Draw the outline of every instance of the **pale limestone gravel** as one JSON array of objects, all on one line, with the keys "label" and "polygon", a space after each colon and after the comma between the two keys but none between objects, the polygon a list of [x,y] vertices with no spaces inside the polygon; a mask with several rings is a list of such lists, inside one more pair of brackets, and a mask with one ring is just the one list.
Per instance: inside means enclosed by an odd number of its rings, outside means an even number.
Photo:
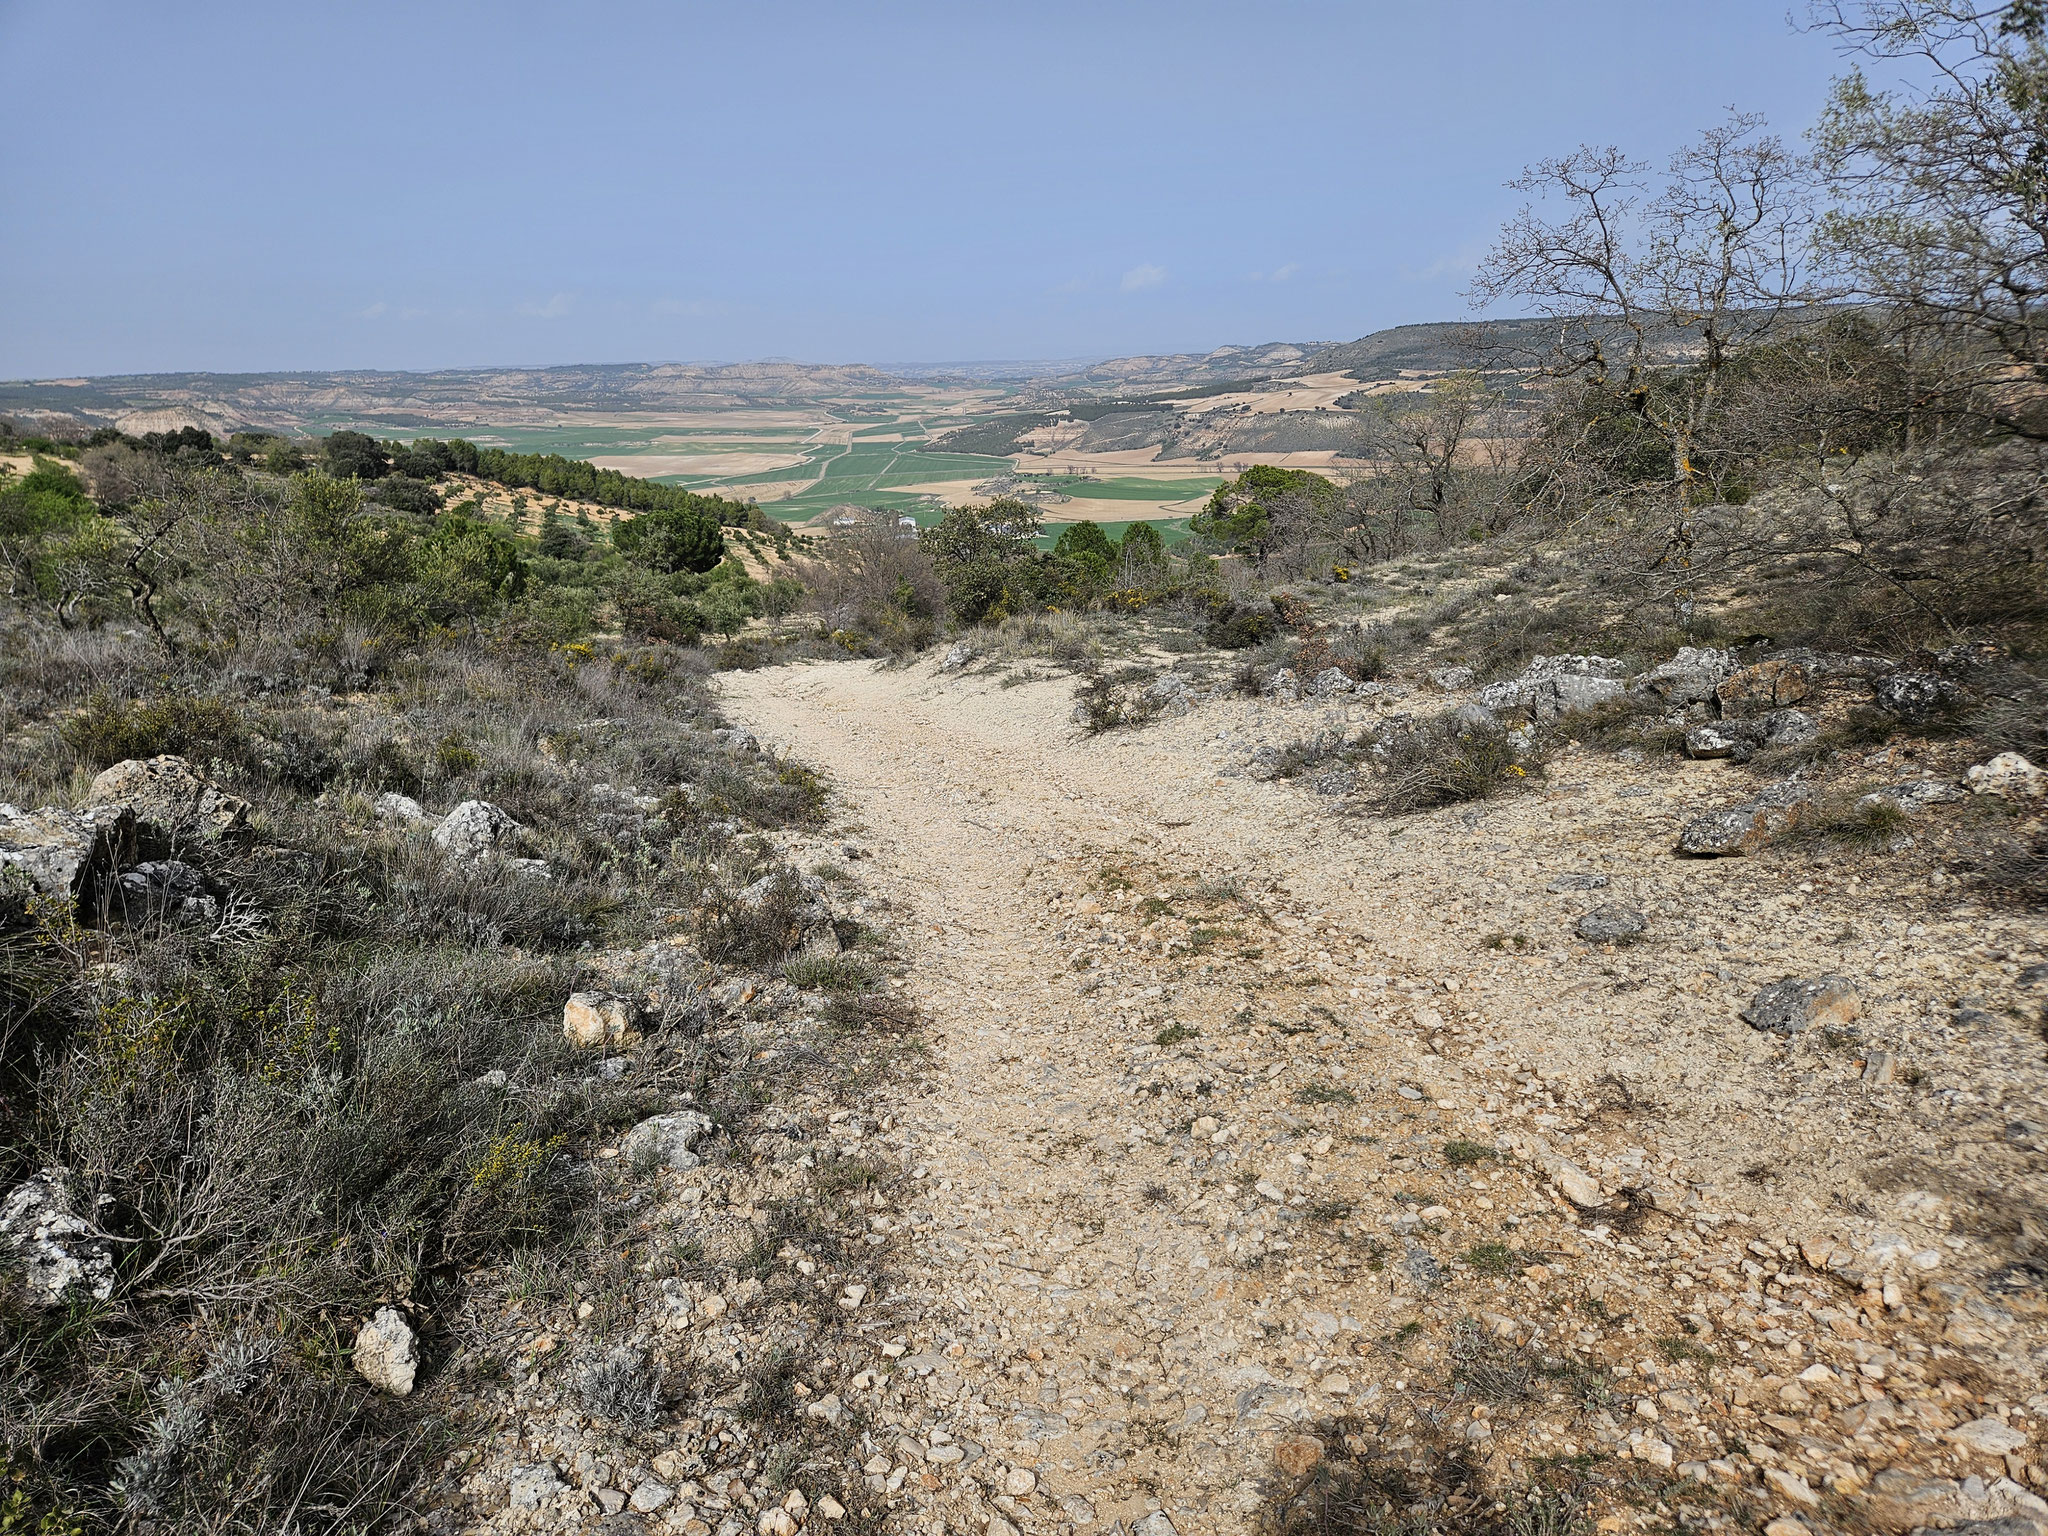
[{"label": "pale limestone gravel", "polygon": [[[2001,1178],[2039,1202],[2039,1174],[1997,1149],[2004,1120],[2047,1100],[2039,1047],[1945,1028],[1956,996],[2009,993],[2020,965],[1983,957],[1987,941],[2024,945],[2030,934],[1937,890],[1880,905],[1851,872],[1797,881],[1784,860],[1676,861],[1668,850],[1686,815],[1740,792],[1729,764],[1628,766],[1588,753],[1559,761],[1546,788],[1482,808],[1393,822],[1343,816],[1301,788],[1231,775],[1249,747],[1364,718],[1364,710],[1221,700],[1142,732],[1087,740],[1067,722],[1072,684],[938,673],[930,660],[904,669],[854,661],[725,674],[726,711],[766,741],[826,771],[876,857],[863,880],[908,912],[909,984],[932,1020],[930,1093],[899,1105],[902,1161],[918,1172],[902,1266],[917,1316],[948,1320],[955,1348],[909,1339],[923,1390],[901,1400],[902,1433],[930,1450],[930,1427],[1037,1476],[1034,1496],[970,1515],[1050,1531],[1091,1507],[1099,1530],[1164,1507],[1181,1533],[1245,1529],[1258,1507],[1276,1436],[1372,1400],[1396,1404],[1409,1372],[1370,1347],[1419,1313],[1404,1272],[1268,1247],[1258,1267],[1232,1260],[1261,1230],[1244,1215],[1265,1200],[1355,1195],[1363,1228],[1382,1219],[1384,1143],[1552,1139],[1605,1187],[1644,1186],[1730,1250],[1828,1240],[1858,1247],[1883,1225],[1962,1272],[2000,1258],[1939,1212],[1962,1181]],[[1150,880],[1235,877],[1268,913],[1262,958],[1205,962],[1099,942],[1104,972],[1070,969],[1095,870],[1108,861]],[[1600,1236],[1578,1247],[1571,1209],[1520,1169],[1432,1208],[1452,1249],[1488,1237],[1594,1255],[1641,1309],[1694,1305]],[[1736,1017],[1756,988],[1783,975],[1846,974],[1865,994],[1864,1045],[1789,1051]],[[1580,913],[1617,898],[1649,915],[1644,945],[1603,951],[1571,936]],[[1860,1082],[1871,1046],[1910,1056],[1946,1085],[1945,1097]],[[1832,1466],[1850,1488],[1898,1456],[1876,1441],[1805,1451],[1815,1483]],[[1247,1033],[1239,1009],[1275,1017],[1311,1002],[1333,1022],[1325,1036]],[[1939,1311],[1869,1291],[1862,1322],[1939,1333]],[[1985,1358],[2033,1370],[2026,1331],[1979,1330]],[[1311,1078],[1349,1084],[1358,1106],[1300,1107],[1290,1090]],[[1804,1304],[1788,1272],[1769,1305],[1809,1332],[1820,1279]],[[1651,1108],[1592,1114],[1583,1106],[1605,1076]],[[1917,1157],[1896,1197],[1859,1178],[1877,1160]],[[1230,1159],[1188,1145],[1188,1120],[1216,1116]],[[1179,1056],[1149,1043],[1168,1018],[1201,1031]],[[1562,873],[1607,874],[1600,892],[1545,890]]]}]

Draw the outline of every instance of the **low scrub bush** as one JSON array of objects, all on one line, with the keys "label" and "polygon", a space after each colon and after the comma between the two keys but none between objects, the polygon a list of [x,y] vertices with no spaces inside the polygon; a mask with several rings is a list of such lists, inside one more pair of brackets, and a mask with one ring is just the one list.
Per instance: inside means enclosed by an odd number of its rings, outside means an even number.
[{"label": "low scrub bush", "polygon": [[147,700],[123,700],[101,691],[89,697],[82,711],[60,725],[58,739],[84,767],[97,770],[123,760],[169,754],[229,755],[240,745],[245,727],[236,705],[227,699],[173,694]]},{"label": "low scrub bush", "polygon": [[[125,673],[61,639],[38,641],[39,683],[6,701],[17,740],[0,753],[0,799],[47,804],[52,757],[86,769],[166,751],[191,755],[264,811],[249,839],[183,851],[228,904],[218,921],[83,932],[64,909],[0,888],[0,1189],[45,1166],[68,1169],[70,1198],[105,1230],[115,1262],[108,1299],[44,1312],[23,1305],[18,1279],[0,1292],[0,1437],[39,1478],[35,1510],[72,1509],[93,1529],[372,1528],[413,1486],[427,1434],[414,1407],[375,1394],[347,1368],[354,1327],[380,1302],[402,1306],[429,1338],[472,1277],[520,1254],[543,1256],[581,1244],[598,1208],[586,1151],[666,1100],[585,1075],[560,1036],[561,1010],[587,943],[643,945],[681,912],[701,954],[780,962],[799,933],[804,888],[779,878],[756,903],[739,894],[763,873],[747,830],[815,818],[827,791],[800,763],[712,746],[703,671],[663,647],[548,654],[448,637],[401,653],[363,680],[378,696],[337,710],[251,675],[235,684],[196,652]],[[374,818],[369,801],[384,789],[497,802],[524,824],[517,853],[546,856],[546,873],[450,860],[416,826]],[[644,1375],[599,1356],[584,1383],[593,1412],[628,1428],[662,1405]],[[860,1028],[890,1035],[913,1024],[907,1010],[861,991],[853,957],[836,960],[833,999],[864,1011]],[[740,1125],[776,1085],[726,1085],[740,1065],[693,1065],[687,1080]],[[670,794],[653,815],[599,784]]]},{"label": "low scrub bush", "polygon": [[799,957],[784,962],[783,975],[795,988],[833,993],[868,991],[875,985],[874,975],[865,963],[856,956],[840,955]]},{"label": "low scrub bush", "polygon": [[1278,636],[1281,628],[1280,621],[1271,610],[1227,604],[1211,618],[1204,631],[1204,637],[1212,646],[1227,650],[1243,650],[1262,645]]},{"label": "low scrub bush", "polygon": [[1378,808],[1389,813],[1409,812],[1490,798],[1529,777],[1522,760],[1527,751],[1510,733],[1496,725],[1464,722],[1448,716],[1383,733],[1370,747],[1368,756],[1379,766]]},{"label": "low scrub bush", "polygon": [[1145,724],[1159,716],[1164,702],[1150,695],[1144,687],[1151,680],[1149,672],[1138,671],[1118,677],[1099,672],[1086,681],[1075,695],[1079,721],[1089,735],[1099,735],[1115,729]]}]

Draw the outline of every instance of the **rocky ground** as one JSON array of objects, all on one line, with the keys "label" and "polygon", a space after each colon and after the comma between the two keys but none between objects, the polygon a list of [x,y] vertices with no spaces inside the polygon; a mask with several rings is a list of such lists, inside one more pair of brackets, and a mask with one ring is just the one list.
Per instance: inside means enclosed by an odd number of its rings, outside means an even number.
[{"label": "rocky ground", "polygon": [[[1541,782],[1503,801],[1384,821],[1243,773],[1248,751],[1363,724],[1390,701],[1214,699],[1141,732],[1082,739],[1062,685],[851,662],[729,677],[728,709],[831,774],[876,855],[869,879],[903,917],[912,989],[931,1019],[929,1092],[898,1104],[883,1143],[910,1176],[877,1225],[902,1237],[866,1349],[820,1384],[861,1419],[867,1503],[899,1528],[1242,1530],[1336,1459],[1397,1468],[1458,1511],[1530,1482],[1582,1475],[1602,1525],[1907,1526],[2039,1514],[2043,1343],[2040,1263],[2043,927],[2023,914],[1985,906],[1937,868],[1799,843],[1729,860],[1677,859],[1673,841],[1703,809],[1743,799],[1751,777],[1735,764],[1565,750]],[[1792,1035],[1752,1027],[1740,1015],[1773,982],[1839,977],[1861,1010]],[[1962,776],[1934,745],[1900,741],[1872,771]],[[1617,903],[1639,915],[1643,932],[1622,944],[1580,939],[1582,916]]]},{"label": "rocky ground", "polygon": [[[1633,1529],[1897,1530],[2011,1517],[2045,1524],[2042,1119],[2048,932],[1943,868],[1944,851],[1986,812],[1955,749],[1904,735],[1870,749],[1849,781],[1952,786],[1895,800],[1911,828],[1875,845],[1745,835],[1747,857],[1678,858],[1686,829],[1780,781],[1786,766],[1569,744],[1504,798],[1395,818],[1369,812],[1348,769],[1271,778],[1305,739],[1346,740],[1404,710],[1458,708],[1466,683],[1260,698],[1192,688],[1147,728],[1088,737],[1070,721],[1073,685],[952,656],[897,669],[856,661],[726,675],[729,716],[830,776],[840,825],[777,846],[888,974],[867,994],[723,972],[700,994],[642,953],[593,960],[617,996],[691,995],[700,1016],[632,1046],[616,1067],[677,1091],[709,1062],[787,1065],[738,1141],[722,1125],[590,1149],[619,1246],[582,1273],[483,1275],[428,1386],[472,1441],[445,1461],[424,1522],[430,1530],[598,1529],[791,1536],[798,1528],[1048,1533],[1394,1528],[1412,1504],[1434,1528]],[[1808,766],[1792,804],[1840,794]]]}]

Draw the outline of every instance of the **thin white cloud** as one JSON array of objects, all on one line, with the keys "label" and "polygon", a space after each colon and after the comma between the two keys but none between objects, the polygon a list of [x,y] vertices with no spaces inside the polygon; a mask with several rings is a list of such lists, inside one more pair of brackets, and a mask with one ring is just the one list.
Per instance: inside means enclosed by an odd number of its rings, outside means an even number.
[{"label": "thin white cloud", "polygon": [[1453,252],[1440,256],[1428,266],[1419,270],[1411,269],[1405,274],[1411,281],[1429,281],[1447,278],[1468,278],[1475,274],[1486,252],[1486,247],[1478,242],[1468,242]]},{"label": "thin white cloud", "polygon": [[1077,276],[1055,286],[1051,291],[1055,296],[1068,296],[1086,291],[1090,287],[1089,279]]},{"label": "thin white cloud", "polygon": [[664,316],[704,317],[727,313],[725,305],[701,300],[683,300],[664,298],[654,302],[652,309],[654,314]]},{"label": "thin white cloud", "polygon": [[560,318],[568,313],[573,301],[573,295],[566,293],[556,293],[543,303],[528,302],[519,306],[519,313],[526,316],[544,319]]},{"label": "thin white cloud", "polygon": [[1132,293],[1159,286],[1167,277],[1167,270],[1155,264],[1142,264],[1124,272],[1120,284],[1121,292]]},{"label": "thin white cloud", "polygon": [[389,307],[384,301],[380,300],[369,305],[358,312],[358,317],[364,319],[377,319],[386,313]]},{"label": "thin white cloud", "polygon": [[1254,272],[1249,275],[1249,279],[1254,282],[1285,283],[1302,270],[1299,263],[1289,262],[1269,272]]}]

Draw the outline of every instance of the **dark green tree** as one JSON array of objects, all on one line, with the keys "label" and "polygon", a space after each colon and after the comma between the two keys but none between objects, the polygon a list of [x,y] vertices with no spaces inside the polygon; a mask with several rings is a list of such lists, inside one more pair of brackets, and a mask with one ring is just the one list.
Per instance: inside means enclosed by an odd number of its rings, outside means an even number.
[{"label": "dark green tree", "polygon": [[948,605],[960,622],[974,624],[1001,613],[1039,605],[1055,584],[1056,572],[1049,568],[1034,544],[1040,530],[1039,512],[1026,502],[1001,497],[989,503],[949,509],[938,523],[920,533],[920,541],[946,588]]},{"label": "dark green tree", "polygon": [[1054,545],[1054,553],[1067,558],[1090,558],[1098,560],[1106,567],[1117,555],[1117,547],[1100,526],[1090,519],[1067,525]]},{"label": "dark green tree", "polygon": [[389,456],[377,441],[362,433],[348,430],[339,430],[325,439],[321,451],[323,465],[329,475],[337,479],[355,478],[364,481],[372,481],[382,477],[390,471]]},{"label": "dark green tree", "polygon": [[705,573],[715,568],[725,557],[725,545],[720,525],[716,517],[695,507],[679,506],[651,511],[613,525],[611,536],[615,548],[635,562],[657,571]]},{"label": "dark green tree", "polygon": [[1204,542],[1263,562],[1274,548],[1290,539],[1302,536],[1317,520],[1331,518],[1342,506],[1342,493],[1334,483],[1309,471],[1254,464],[1234,481],[1219,486],[1203,509],[1191,520],[1190,533]]}]

